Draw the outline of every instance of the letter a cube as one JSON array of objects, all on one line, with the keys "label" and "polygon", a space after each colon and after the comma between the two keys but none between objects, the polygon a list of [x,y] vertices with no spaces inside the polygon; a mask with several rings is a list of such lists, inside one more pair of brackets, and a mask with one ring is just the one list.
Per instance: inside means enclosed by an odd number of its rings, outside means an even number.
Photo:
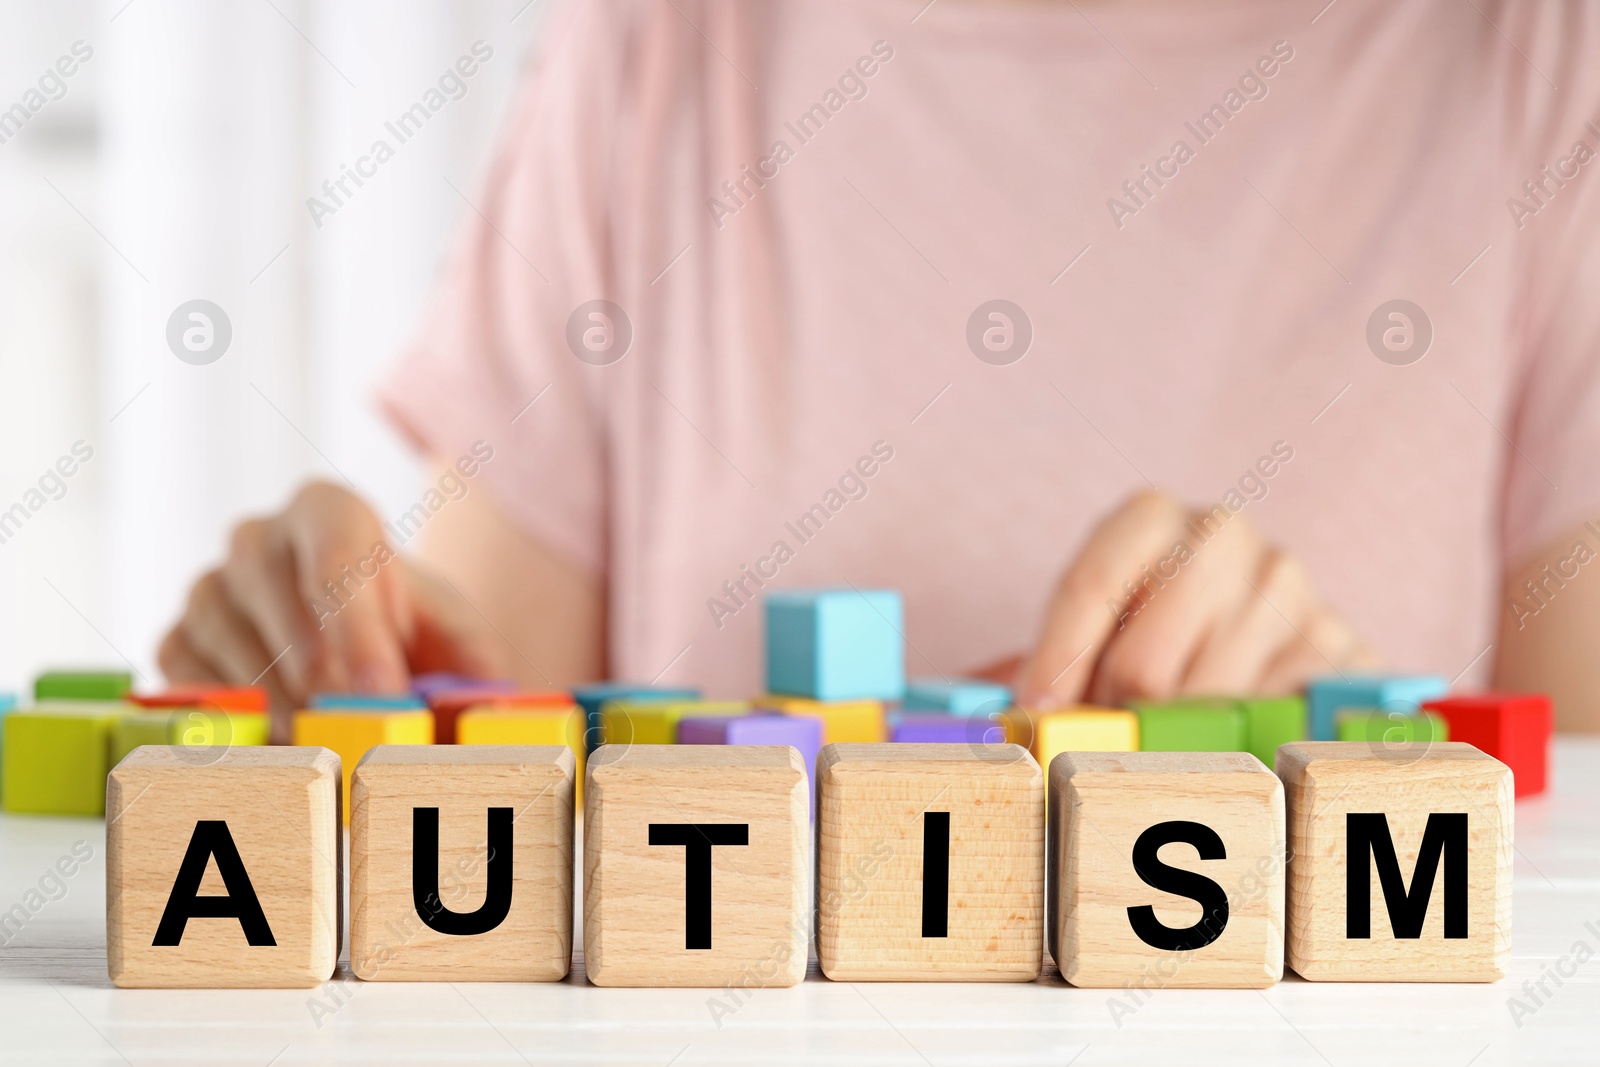
[{"label": "letter a cube", "polygon": [[1044,791],[1041,770],[1026,750],[1015,744],[829,744],[818,758],[818,956],[822,971],[832,980],[935,981],[1032,981],[1041,971],[1044,909]]},{"label": "letter a cube", "polygon": [[351,808],[351,970],[365,981],[558,981],[567,975],[571,959],[574,754],[566,745],[381,745],[370,750],[354,771]]},{"label": "letter a cube", "polygon": [[117,986],[133,988],[310,988],[332,978],[340,949],[342,858],[339,757],[325,748],[144,746],[129,754],[110,774],[107,790],[107,949],[109,977]]},{"label": "letter a cube", "polygon": [[584,842],[584,957],[589,980],[600,986],[790,986],[802,981],[807,964],[810,842],[806,767],[795,748],[781,746],[663,745],[602,745],[587,766]]},{"label": "letter a cube", "polygon": [[1264,988],[1280,980],[1283,968],[1285,816],[1282,783],[1250,753],[1158,752],[1069,752],[1056,756],[1050,767],[1051,946],[1064,980],[1081,987]]},{"label": "letter a cube", "polygon": [[1512,776],[1509,767],[1459,741],[1384,745],[1359,742],[1311,742],[1284,745],[1277,755],[1277,772],[1286,790],[1290,855],[1287,906],[1286,963],[1302,977],[1315,981],[1414,982],[1486,982],[1503,977],[1510,952],[1513,842]]}]

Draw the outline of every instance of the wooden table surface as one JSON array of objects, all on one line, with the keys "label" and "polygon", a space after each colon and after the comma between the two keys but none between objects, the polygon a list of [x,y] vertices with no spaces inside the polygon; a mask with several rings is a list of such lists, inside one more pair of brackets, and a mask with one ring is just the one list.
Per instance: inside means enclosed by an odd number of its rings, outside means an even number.
[{"label": "wooden table surface", "polygon": [[[22,903],[61,856],[93,849],[82,869],[28,901],[41,905],[14,934],[0,929],[0,1063],[144,1064],[634,1064],[682,1067],[694,1064],[1108,1065],[1112,1064],[1347,1065],[1384,1063],[1476,1067],[1509,1063],[1600,1064],[1600,740],[1563,739],[1557,743],[1553,793],[1517,804],[1513,958],[1510,978],[1492,985],[1313,984],[1291,977],[1267,991],[1157,991],[1135,1012],[1113,1017],[1110,991],[1072,989],[1054,973],[1024,985],[832,983],[812,969],[799,988],[754,991],[737,1009],[713,1014],[714,990],[600,989],[586,983],[580,957],[567,981],[554,985],[360,983],[341,965],[339,978],[317,991],[134,991],[113,989],[106,978],[104,923],[104,827],[101,820],[0,816],[0,916]],[[1537,1005],[1522,987],[1559,963],[1569,976]],[[1529,1010],[1514,1021],[1513,997]]]}]

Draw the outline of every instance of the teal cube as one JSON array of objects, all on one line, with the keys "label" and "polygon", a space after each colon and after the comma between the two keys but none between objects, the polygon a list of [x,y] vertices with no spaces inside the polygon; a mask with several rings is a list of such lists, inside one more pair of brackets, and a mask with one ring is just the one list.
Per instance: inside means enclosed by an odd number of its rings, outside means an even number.
[{"label": "teal cube", "polygon": [[1309,683],[1307,692],[1312,740],[1337,740],[1336,716],[1339,711],[1350,708],[1415,713],[1424,702],[1445,696],[1449,689],[1449,682],[1441,676],[1423,675],[1411,676],[1352,675],[1316,678]]},{"label": "teal cube", "polygon": [[770,693],[802,696],[825,701],[869,699],[899,700],[904,696],[903,607],[898,591],[846,589],[770,593],[766,598],[767,689]]},{"label": "teal cube", "polygon": [[1245,717],[1245,749],[1255,755],[1269,768],[1275,767],[1276,750],[1283,744],[1308,740],[1308,724],[1306,704],[1303,698],[1297,696],[1246,698],[1239,702]]},{"label": "teal cube", "polygon": [[995,714],[1004,710],[1012,703],[1009,687],[987,681],[971,679],[914,679],[907,682],[903,704],[903,710],[939,712],[963,716]]},{"label": "teal cube", "polygon": [[367,711],[403,711],[424,709],[428,706],[424,700],[411,693],[399,694],[333,693],[313,693],[308,706],[314,710]]},{"label": "teal cube", "polygon": [[1231,700],[1198,698],[1165,702],[1135,702],[1133,709],[1139,717],[1139,746],[1141,751],[1164,752],[1236,752],[1245,750],[1247,718],[1237,703]]},{"label": "teal cube", "polygon": [[132,690],[131,672],[115,670],[47,670],[36,678],[34,696],[36,701],[57,700],[90,701],[118,701]]}]

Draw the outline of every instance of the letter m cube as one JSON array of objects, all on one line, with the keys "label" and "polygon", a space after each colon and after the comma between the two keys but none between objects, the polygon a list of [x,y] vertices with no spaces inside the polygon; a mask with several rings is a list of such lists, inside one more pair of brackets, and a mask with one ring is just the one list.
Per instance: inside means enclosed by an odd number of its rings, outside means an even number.
[{"label": "letter m cube", "polygon": [[1286,949],[1287,965],[1309,981],[1486,982],[1504,977],[1510,951],[1513,838],[1512,776],[1509,767],[1465,743],[1305,742],[1281,746],[1275,768],[1285,787],[1290,851]]}]

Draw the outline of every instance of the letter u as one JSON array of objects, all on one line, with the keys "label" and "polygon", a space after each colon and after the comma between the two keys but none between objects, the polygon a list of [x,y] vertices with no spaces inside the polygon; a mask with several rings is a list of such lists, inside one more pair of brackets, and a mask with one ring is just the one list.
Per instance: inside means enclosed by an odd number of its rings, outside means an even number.
[{"label": "letter u", "polygon": [[429,928],[446,935],[470,936],[489,932],[501,924],[508,915],[513,893],[513,809],[509,807],[489,808],[487,812],[487,835],[486,890],[483,904],[475,911],[468,913],[452,911],[444,907],[439,895],[439,809],[435,807],[413,808],[413,898],[417,914]]}]

